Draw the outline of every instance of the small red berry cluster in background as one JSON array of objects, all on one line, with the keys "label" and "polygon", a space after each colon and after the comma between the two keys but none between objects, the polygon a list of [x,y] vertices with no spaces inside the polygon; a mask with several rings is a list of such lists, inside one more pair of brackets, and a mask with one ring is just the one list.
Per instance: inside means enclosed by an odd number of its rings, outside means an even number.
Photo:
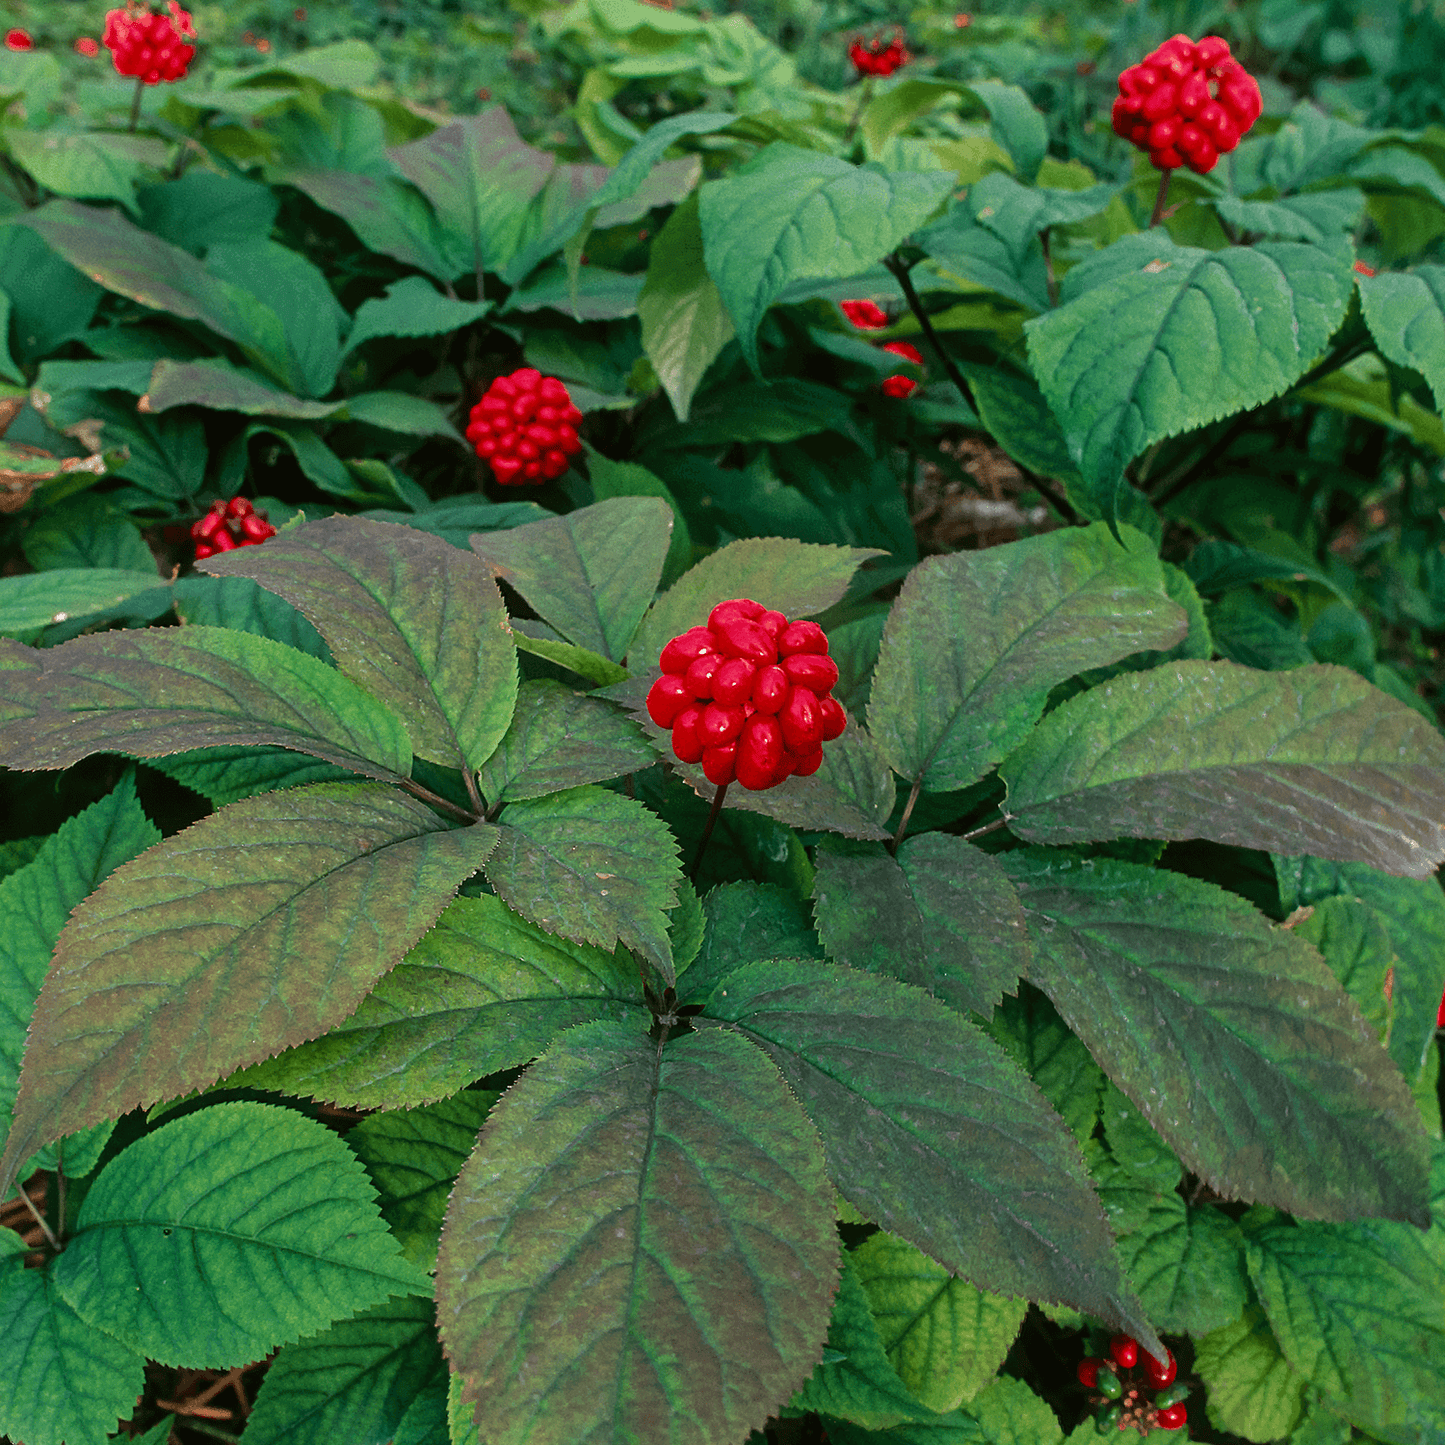
[{"label": "small red berry cluster in background", "polygon": [[[840,301],[840,308],[851,323],[860,330],[876,330],[886,328],[890,323],[886,312],[873,301],[865,299],[853,299]],[[907,398],[917,388],[918,382],[900,373],[884,379],[880,388],[885,395],[895,398]],[[896,341],[882,344],[881,349],[921,367],[924,362],[921,353],[911,343]]]},{"label": "small red berry cluster in background", "polygon": [[127,0],[125,7],[107,12],[102,43],[112,51],[114,67],[120,75],[136,77],[148,85],[174,81],[184,77],[196,47],[185,42],[196,40],[191,14],[180,7],[178,0],[168,0],[167,14],[157,13],[135,0]]},{"label": "small red berry cluster in background", "polygon": [[33,47],[33,41],[29,33],[19,27],[10,29],[5,33],[4,41],[6,48],[12,51],[30,51]]},{"label": "small red berry cluster in background", "polygon": [[910,60],[911,56],[904,46],[902,34],[900,30],[885,47],[881,35],[875,35],[866,45],[861,38],[856,38],[850,45],[847,53],[859,76],[878,76],[887,77]]},{"label": "small red berry cluster in background", "polygon": [[1177,1364],[1171,1351],[1163,1364],[1141,1351],[1135,1338],[1119,1333],[1110,1340],[1110,1358],[1087,1357],[1076,1367],[1079,1382],[1096,1393],[1095,1403],[1104,1407],[1096,1422],[1101,1433],[1116,1425],[1120,1430],[1135,1428],[1143,1435],[1154,1429],[1179,1430],[1187,1421],[1187,1411],[1183,1402],[1189,1391],[1186,1385],[1176,1383]]},{"label": "small red berry cluster in background", "polygon": [[190,535],[195,542],[195,559],[199,560],[240,547],[258,545],[276,534],[276,528],[267,521],[265,513],[256,511],[250,501],[237,495],[228,501],[216,499],[206,514],[191,526]]},{"label": "small red berry cluster in background", "polygon": [[872,330],[885,329],[890,323],[886,312],[873,301],[865,299],[842,300],[839,304],[845,316],[853,326],[861,330]]},{"label": "small red berry cluster in background", "polygon": [[847,726],[846,710],[831,694],[839,675],[822,628],[806,619],[790,623],[785,616],[747,598],[719,602],[704,627],[695,627],[669,641],[659,657],[663,673],[648,693],[646,709],[657,726],[671,729],[673,754],[684,763],[701,763],[706,777],[720,788],[735,780],[751,791],[767,790],[794,774],[806,777],[817,771],[822,761],[821,743],[836,739]]},{"label": "small red berry cluster in background", "polygon": [[1211,171],[1221,154],[1232,151],[1262,113],[1262,98],[1258,84],[1231,55],[1227,41],[1212,35],[1195,43],[1182,33],[1167,41],[1138,64],[1124,69],[1118,80],[1120,94],[1113,103],[1112,122],[1116,133],[1149,153],[1152,163],[1162,171],[1186,166],[1200,174]]},{"label": "small red berry cluster in background", "polygon": [[92,37],[84,36],[76,39],[73,44],[73,49],[77,54],[89,58],[93,58],[98,55],[100,48],[99,42]]},{"label": "small red berry cluster in background", "polygon": [[559,477],[570,465],[568,458],[582,449],[575,427],[582,419],[564,383],[533,368],[521,368],[509,375],[496,378],[471,412],[465,434],[479,457],[489,462],[497,481],[503,485],[538,483]]}]

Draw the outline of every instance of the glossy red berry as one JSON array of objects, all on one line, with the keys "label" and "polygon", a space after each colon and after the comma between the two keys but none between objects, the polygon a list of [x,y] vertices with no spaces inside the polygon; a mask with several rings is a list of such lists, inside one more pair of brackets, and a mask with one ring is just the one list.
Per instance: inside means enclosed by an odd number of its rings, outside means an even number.
[{"label": "glossy red berry", "polygon": [[1087,1388],[1092,1389],[1097,1388],[1099,1368],[1106,1363],[1097,1357],[1089,1357],[1080,1362],[1076,1371],[1079,1382]]},{"label": "glossy red berry", "polygon": [[1233,150],[1262,113],[1262,97],[1257,83],[1231,55],[1227,41],[1209,36],[1196,43],[1180,33],[1164,43],[1140,63],[1125,69],[1118,78],[1119,94],[1113,102],[1112,122],[1115,132],[1149,154],[1158,170],[1171,170],[1186,166],[1200,174],[1212,169],[1222,154]]},{"label": "glossy red berry", "polygon": [[164,13],[155,12],[137,0],[128,0],[124,8],[107,12],[101,43],[112,52],[114,67],[119,74],[137,78],[148,85],[175,81],[184,77],[195,52],[195,31],[191,15],[180,6],[177,0],[169,0]]},{"label": "glossy red berry", "polygon": [[466,435],[477,455],[488,462],[498,482],[504,485],[540,484],[560,476],[570,466],[569,457],[582,450],[576,427],[582,416],[563,383],[555,377],[545,377],[535,368],[525,367],[495,379],[470,412]]},{"label": "glossy red berry", "polygon": [[663,674],[652,686],[645,701],[648,714],[659,727],[671,728],[674,755],[683,763],[701,762],[707,777],[720,786],[735,779],[753,791],[775,786],[794,774],[809,776],[822,765],[821,743],[837,738],[847,726],[846,710],[830,693],[840,677],[821,627],[807,621],[790,623],[782,613],[765,609],[752,599],[731,599],[713,608],[706,627],[694,627],[667,642],[659,659]]},{"label": "glossy red berry", "polygon": [[[884,395],[895,398],[905,398],[913,393],[917,388],[917,381],[900,373],[884,379],[880,388]],[[922,366],[923,358],[917,348],[906,342],[896,341],[887,343],[880,348],[918,366]]]},{"label": "glossy red berry", "polygon": [[888,316],[875,302],[865,299],[842,300],[839,304],[846,318],[857,328],[863,330],[876,330],[886,328],[889,324]]},{"label": "glossy red berry", "polygon": [[1157,1412],[1156,1421],[1158,1427],[1167,1430],[1175,1430],[1184,1426],[1187,1421],[1187,1410],[1183,1404],[1174,1404]]},{"label": "glossy red berry", "polygon": [[1132,1368],[1137,1362],[1139,1353],[1138,1342],[1127,1334],[1116,1334],[1110,1341],[1110,1353],[1115,1364],[1122,1369]]},{"label": "glossy red berry", "polygon": [[1143,1372],[1148,1383],[1156,1389],[1163,1389],[1172,1383],[1177,1373],[1177,1363],[1171,1352],[1166,1350],[1166,1361],[1162,1364],[1151,1355],[1145,1353],[1142,1360]]},{"label": "glossy red berry", "polygon": [[9,29],[5,34],[4,42],[7,49],[19,52],[28,51],[33,48],[33,39],[27,31],[17,27]]},{"label": "glossy red berry", "polygon": [[238,496],[228,500],[215,499],[208,511],[190,527],[189,532],[195,544],[195,559],[199,560],[240,547],[258,545],[276,534],[276,529],[267,521],[265,513],[256,511],[249,499]]}]

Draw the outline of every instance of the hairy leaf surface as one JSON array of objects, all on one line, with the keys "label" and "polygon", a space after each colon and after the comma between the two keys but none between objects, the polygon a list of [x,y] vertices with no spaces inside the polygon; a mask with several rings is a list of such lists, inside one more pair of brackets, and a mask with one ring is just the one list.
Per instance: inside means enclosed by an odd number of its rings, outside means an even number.
[{"label": "hairy leaf surface", "polygon": [[1035,843],[1067,843],[1127,836],[1172,839],[1201,837],[1245,847],[1363,862],[1393,873],[1426,878],[1445,857],[1445,741],[1427,719],[1343,667],[1315,665],[1267,674],[1226,662],[1181,661],[1113,679],[1057,708],[1000,769],[1009,789],[1010,828]]},{"label": "hairy leaf surface", "polygon": [[428,1291],[427,1275],[403,1259],[380,1216],[367,1174],[336,1133],[287,1109],[256,1102],[221,1103],[175,1119],[130,1145],[105,1167],[85,1197],[72,1238],[54,1266],[56,1286],[84,1321],[152,1359],[180,1367],[224,1368],[262,1357],[271,1349],[394,1296]]},{"label": "hairy leaf surface", "polygon": [[581,1441],[668,1439],[682,1445],[745,1437],[804,1379],[818,1359],[838,1267],[836,1233],[817,1134],[767,1059],[741,1040],[716,1033],[691,1034],[658,1047],[641,1029],[594,1023],[567,1032],[494,1109],[453,1193],[438,1264],[437,1290],[442,1338],[487,1445],[575,1445]]},{"label": "hairy leaf surface", "polygon": [[26,1155],[52,1138],[163,1098],[181,1096],[282,1048],[315,1036],[350,1014],[367,991],[433,923],[453,893],[497,844],[497,830],[485,824],[450,830],[425,806],[379,784],[328,784],[247,799],[197,823],[120,867],[71,915],[37,1005],[4,1163],[7,1180]]},{"label": "hairy leaf surface", "polygon": [[1288,1209],[1301,1218],[1341,1219],[1378,1214],[1420,1221],[1425,1215],[1426,1143],[1414,1102],[1369,1027],[1311,946],[1220,887],[1181,875],[1108,859],[1080,861],[1049,854],[1020,852],[1003,860],[1023,899],[1036,949],[1029,979],[1047,992],[1066,1021],[1184,1163],[1225,1197],[1246,1198]]}]

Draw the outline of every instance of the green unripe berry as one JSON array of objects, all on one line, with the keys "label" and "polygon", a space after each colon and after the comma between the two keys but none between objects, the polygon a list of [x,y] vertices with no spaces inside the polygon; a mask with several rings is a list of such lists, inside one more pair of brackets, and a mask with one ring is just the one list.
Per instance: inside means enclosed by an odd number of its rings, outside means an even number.
[{"label": "green unripe berry", "polygon": [[1098,1370],[1096,1388],[1106,1399],[1116,1400],[1122,1395],[1123,1387],[1117,1375],[1110,1369],[1102,1367]]}]

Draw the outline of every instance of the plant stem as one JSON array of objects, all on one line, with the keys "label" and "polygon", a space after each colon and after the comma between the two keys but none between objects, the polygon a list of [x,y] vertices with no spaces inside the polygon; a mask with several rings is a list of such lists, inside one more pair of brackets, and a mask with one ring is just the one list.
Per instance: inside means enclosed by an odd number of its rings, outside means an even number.
[{"label": "plant stem", "polygon": [[474,770],[468,764],[463,770],[465,784],[474,815],[480,818],[485,814],[486,808],[479,791]]},{"label": "plant stem", "polygon": [[57,1238],[23,1186],[18,1186],[18,1193],[39,1226],[46,1240],[58,1254],[61,1250],[61,1246]]},{"label": "plant stem", "polygon": [[1172,170],[1166,169],[1161,172],[1161,178],[1149,224],[1150,228],[1159,224],[1162,218],[1172,175]]},{"label": "plant stem", "polygon": [[690,880],[696,880],[709,842],[722,809],[725,796],[729,785],[724,784],[716,789],[708,816],[689,875]]},{"label": "plant stem", "polygon": [[132,133],[136,131],[139,119],[144,88],[144,80],[137,76],[130,112],[128,130]]},{"label": "plant stem", "polygon": [[914,781],[897,829],[888,846],[890,855],[894,855],[903,841],[909,821],[921,791],[923,776],[921,772]]},{"label": "plant stem", "polygon": [[1050,227],[1045,226],[1040,232],[1041,249],[1045,265],[1047,290],[1051,305],[1057,307],[1059,303],[1059,286],[1051,255]]},{"label": "plant stem", "polygon": [[969,831],[961,835],[962,840],[969,841],[995,831],[1005,826],[1009,820],[1006,816],[997,819],[992,822]]},{"label": "plant stem", "polygon": [[435,793],[409,778],[399,780],[401,787],[420,800],[449,812],[469,823],[479,822],[479,816]]},{"label": "plant stem", "polygon": [[972,392],[967,382],[952,359],[944,350],[911,280],[908,267],[895,252],[884,258],[883,263],[898,281],[909,307],[928,342],[950,379],[958,389],[965,404],[976,411]]},{"label": "plant stem", "polygon": [[863,81],[860,91],[860,95],[847,129],[844,140],[845,148],[851,145],[861,121],[861,115],[872,94],[874,83],[874,77],[868,76]]}]

